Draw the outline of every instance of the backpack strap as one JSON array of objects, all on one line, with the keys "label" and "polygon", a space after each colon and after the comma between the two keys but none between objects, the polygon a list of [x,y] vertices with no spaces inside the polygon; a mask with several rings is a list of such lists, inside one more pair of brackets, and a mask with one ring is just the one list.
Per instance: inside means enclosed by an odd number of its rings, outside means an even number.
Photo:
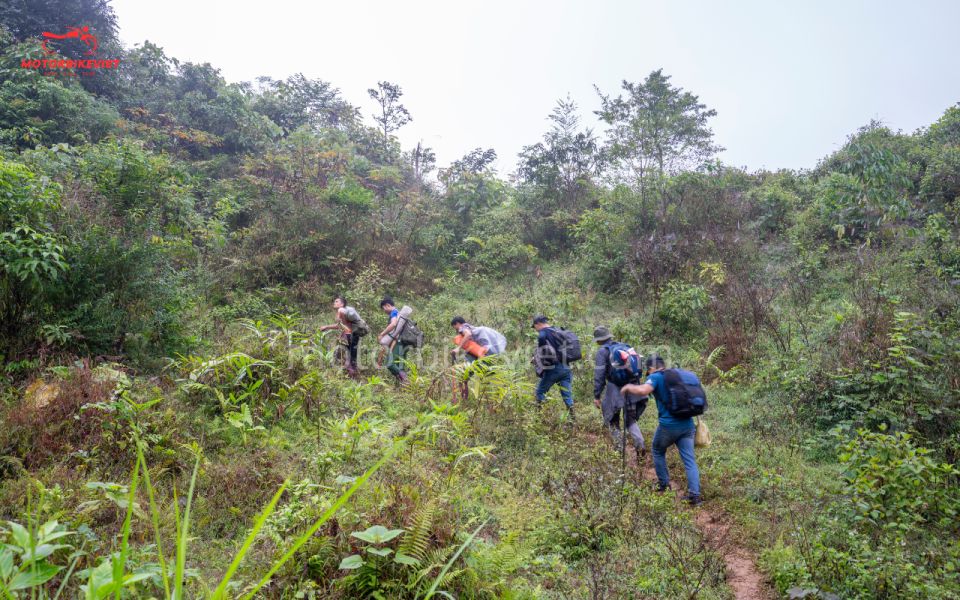
[{"label": "backpack strap", "polygon": [[609,376],[611,366],[610,361],[611,347],[614,342],[612,338],[606,341],[602,346],[601,344],[601,349],[607,349],[607,356],[604,362],[605,368],[605,378],[608,378]]},{"label": "backpack strap", "polygon": [[550,343],[553,347],[559,354],[560,348],[563,344],[555,327],[551,327],[546,328],[548,329],[547,338],[547,343]]}]

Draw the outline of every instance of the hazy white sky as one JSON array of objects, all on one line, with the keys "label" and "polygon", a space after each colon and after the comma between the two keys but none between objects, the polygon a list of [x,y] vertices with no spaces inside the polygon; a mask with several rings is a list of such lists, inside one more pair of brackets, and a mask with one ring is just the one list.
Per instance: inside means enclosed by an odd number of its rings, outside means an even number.
[{"label": "hazy white sky", "polygon": [[847,135],[873,118],[908,132],[933,122],[947,107],[960,101],[959,2],[951,0],[872,1],[768,0],[744,1],[487,0],[483,2],[351,0],[330,1],[113,0],[122,39],[129,46],[149,39],[182,61],[211,62],[230,81],[251,80],[262,74],[279,79],[297,72],[330,81],[369,118],[373,106],[365,91],[380,79],[400,84],[414,121],[399,132],[406,149],[420,140],[435,149],[441,166],[476,147],[493,147],[499,155],[498,169],[505,175],[512,171],[520,148],[539,140],[548,126],[545,119],[558,99],[569,93],[579,105],[585,122],[596,123],[592,113],[599,105],[594,85],[607,93],[618,91],[621,80],[639,81],[660,66],[680,86],[696,95],[719,115],[711,122],[726,163],[749,168],[806,168],[840,146]]}]

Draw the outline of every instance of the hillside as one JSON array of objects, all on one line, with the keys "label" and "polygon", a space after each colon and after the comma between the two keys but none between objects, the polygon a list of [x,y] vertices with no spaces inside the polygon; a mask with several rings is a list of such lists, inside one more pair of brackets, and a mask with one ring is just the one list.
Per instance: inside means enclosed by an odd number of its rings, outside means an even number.
[{"label": "hillside", "polygon": [[[494,149],[478,148],[444,167],[424,145],[403,149],[395,134],[410,121],[401,86],[382,80],[368,91],[373,112],[347,103],[333,83],[303,76],[229,84],[214,66],[179,61],[151,42],[125,49],[108,2],[56,0],[27,10],[21,1],[0,12],[0,517],[0,598],[944,598],[960,596],[960,309],[960,104],[913,134],[869,122],[810,171],[747,172],[721,163],[709,120],[716,114],[661,70],[598,96],[596,107],[559,100],[543,136],[523,149],[516,174],[496,173]],[[594,329],[601,325],[638,352],[697,373],[706,387],[711,445],[696,448],[703,504],[687,505],[685,470],[675,449],[666,452],[672,488],[661,494],[651,457],[615,445],[593,400]],[[542,407],[535,402],[536,314],[577,333],[587,356],[573,365],[573,420],[553,388]],[[97,55],[121,60],[116,70],[75,77],[31,67],[35,60],[83,61],[81,37],[44,50],[39,37],[69,15],[84,14],[99,38]],[[389,324],[383,297],[411,307],[426,344],[408,354],[403,383],[377,364],[377,333]],[[451,364],[454,316],[504,333],[507,351],[494,359]],[[336,295],[367,320],[355,378],[337,364]],[[653,398],[638,421],[649,450],[659,423]],[[605,131],[593,132],[580,123],[586,111],[597,111]]]}]

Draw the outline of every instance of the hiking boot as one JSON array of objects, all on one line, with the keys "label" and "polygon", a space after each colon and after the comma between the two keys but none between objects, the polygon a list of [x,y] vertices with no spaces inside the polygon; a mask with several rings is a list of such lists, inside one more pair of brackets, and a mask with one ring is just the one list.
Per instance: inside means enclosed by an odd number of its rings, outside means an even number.
[{"label": "hiking boot", "polygon": [[575,415],[574,408],[571,404],[571,406],[567,406],[567,409],[569,417],[569,422],[570,426],[574,426],[575,424]]},{"label": "hiking boot", "polygon": [[665,484],[661,483],[658,482],[656,489],[657,494],[658,493],[663,493],[670,490],[670,488],[669,484]]},{"label": "hiking boot", "polygon": [[644,466],[645,459],[646,453],[646,449],[643,447],[636,447],[636,456],[637,464],[638,468],[642,470]]},{"label": "hiking boot", "polygon": [[683,500],[691,506],[699,506],[703,501],[701,495],[697,494],[688,493],[688,494],[684,496]]},{"label": "hiking boot", "polygon": [[409,379],[405,372],[399,370],[396,377],[399,384],[403,386],[409,383]]}]

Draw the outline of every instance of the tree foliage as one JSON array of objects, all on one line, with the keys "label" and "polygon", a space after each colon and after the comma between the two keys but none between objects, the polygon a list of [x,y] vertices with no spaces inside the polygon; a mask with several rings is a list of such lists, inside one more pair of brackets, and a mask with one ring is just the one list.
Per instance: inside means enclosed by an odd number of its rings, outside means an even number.
[{"label": "tree foliage", "polygon": [[606,150],[617,169],[618,180],[634,182],[645,192],[650,186],[650,181],[687,169],[695,168],[708,161],[722,149],[713,142],[713,134],[708,125],[708,119],[716,115],[716,111],[699,102],[698,96],[670,84],[670,77],[660,69],[650,73],[642,83],[634,83],[624,80],[622,84],[623,93],[617,97],[599,92],[601,107],[596,113],[609,127]]},{"label": "tree foliage", "polygon": [[408,110],[399,102],[403,94],[401,86],[385,81],[380,81],[376,88],[368,89],[368,96],[378,104],[379,111],[372,116],[379,127],[382,136],[383,152],[387,151],[392,134],[413,120]]}]

